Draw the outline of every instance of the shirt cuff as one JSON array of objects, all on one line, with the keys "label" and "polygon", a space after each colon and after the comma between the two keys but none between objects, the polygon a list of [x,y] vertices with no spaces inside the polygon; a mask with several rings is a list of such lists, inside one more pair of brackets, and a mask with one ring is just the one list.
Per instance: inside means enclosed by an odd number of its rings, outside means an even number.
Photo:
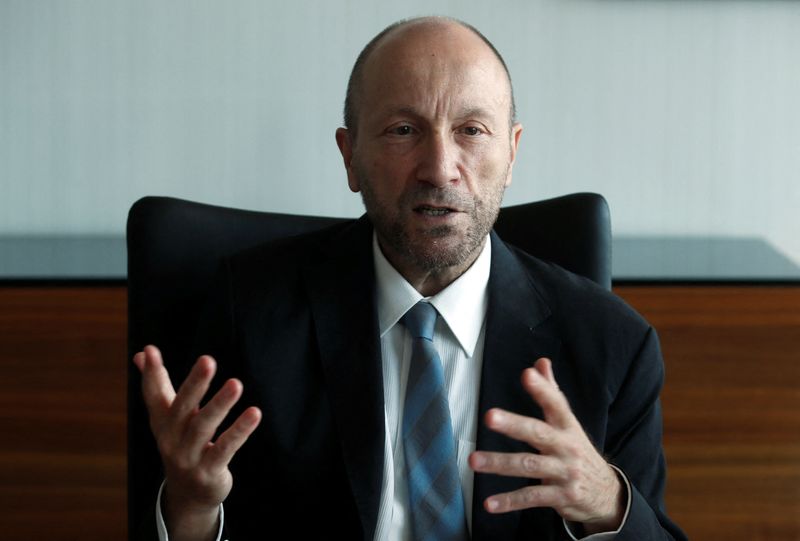
[{"label": "shirt cuff", "polygon": [[590,535],[580,538],[576,537],[572,529],[580,525],[562,519],[565,528],[572,541],[612,541],[624,526],[629,516],[632,500],[632,489],[629,481],[626,475],[617,467],[612,464],[608,464],[615,470],[622,481],[627,495],[627,502],[625,512],[622,520],[619,526],[615,531],[609,532],[602,532]]},{"label": "shirt cuff", "polygon": [[[156,505],[156,524],[159,541],[169,541],[169,538],[166,526],[161,510],[161,503],[163,490],[167,481],[165,479],[159,488]],[[222,541],[222,537],[224,518],[224,509],[222,504],[220,504],[219,513],[219,529],[216,537],[216,541]]]}]

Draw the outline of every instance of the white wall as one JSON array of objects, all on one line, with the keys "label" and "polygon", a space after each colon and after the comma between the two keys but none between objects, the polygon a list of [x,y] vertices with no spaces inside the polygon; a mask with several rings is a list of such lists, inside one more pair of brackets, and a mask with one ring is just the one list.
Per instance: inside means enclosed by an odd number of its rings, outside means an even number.
[{"label": "white wall", "polygon": [[228,205],[289,212],[355,216],[361,212],[360,200],[349,192],[332,133],[339,123],[347,75],[360,48],[383,26],[402,17],[433,13],[457,16],[478,26],[503,51],[514,78],[520,118],[525,126],[515,179],[505,201],[512,204],[578,190],[599,191],[610,200],[616,233],[749,235],[764,237],[800,263],[800,2],[759,0],[525,0],[489,3],[484,0],[334,1],[178,0],[0,0],[0,233],[123,233],[127,207],[142,194],[165,194]]}]

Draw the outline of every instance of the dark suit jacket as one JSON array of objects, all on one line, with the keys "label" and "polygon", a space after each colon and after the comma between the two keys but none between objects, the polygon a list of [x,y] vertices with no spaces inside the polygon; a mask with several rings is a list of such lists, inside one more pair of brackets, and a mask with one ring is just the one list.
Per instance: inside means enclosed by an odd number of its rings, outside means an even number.
[{"label": "dark suit jacket", "polygon": [[[225,505],[227,535],[233,540],[266,538],[272,533],[288,530],[295,539],[373,539],[381,493],[384,452],[384,416],[382,378],[371,247],[372,225],[364,218],[315,233],[254,249],[228,260],[213,293],[198,352],[215,354],[220,364],[219,382],[234,375],[244,382],[243,406],[258,405],[264,413],[263,422],[233,460],[234,488]],[[520,374],[540,356],[551,357],[558,382],[587,433],[607,458],[625,472],[634,485],[631,514],[618,540],[684,539],[682,532],[664,515],[663,496],[665,476],[658,397],[663,377],[663,364],[654,330],[622,301],[591,282],[511,248],[494,236],[478,419],[492,406],[540,418],[542,412],[521,387]],[[487,496],[525,486],[526,480],[480,474],[474,479],[473,540],[533,539],[539,541],[568,539],[559,516],[550,508],[496,515],[486,513],[481,503]],[[479,423],[477,448],[515,452],[529,450],[525,445],[489,431]]]}]

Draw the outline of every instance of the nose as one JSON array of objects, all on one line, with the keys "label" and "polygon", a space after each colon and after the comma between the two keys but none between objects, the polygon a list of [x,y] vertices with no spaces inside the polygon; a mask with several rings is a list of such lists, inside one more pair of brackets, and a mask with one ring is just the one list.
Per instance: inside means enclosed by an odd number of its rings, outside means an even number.
[{"label": "nose", "polygon": [[428,183],[437,187],[443,187],[450,183],[459,181],[460,171],[458,166],[459,150],[455,142],[445,133],[432,132],[425,138],[420,147],[419,165],[417,171],[417,180]]}]

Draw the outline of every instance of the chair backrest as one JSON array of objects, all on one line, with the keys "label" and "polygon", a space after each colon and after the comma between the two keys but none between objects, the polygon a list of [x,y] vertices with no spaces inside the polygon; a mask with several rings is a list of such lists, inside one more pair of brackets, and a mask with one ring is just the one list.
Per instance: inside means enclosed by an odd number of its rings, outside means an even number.
[{"label": "chair backrest", "polygon": [[[129,358],[148,344],[158,344],[167,362],[183,359],[191,349],[196,320],[220,259],[257,244],[300,234],[347,220],[342,218],[313,217],[250,211],[221,207],[165,197],[145,197],[136,202],[130,210],[127,227],[128,259],[128,288]],[[495,228],[502,239],[537,257],[554,262],[571,271],[589,278],[607,288],[611,286],[611,238],[609,212],[606,201],[598,194],[580,193],[502,209]],[[162,478],[158,453],[150,433],[147,413],[141,399],[140,376],[129,361],[128,396],[128,487],[129,529],[131,537],[155,502],[155,493]],[[178,367],[177,374],[188,367]]]}]

